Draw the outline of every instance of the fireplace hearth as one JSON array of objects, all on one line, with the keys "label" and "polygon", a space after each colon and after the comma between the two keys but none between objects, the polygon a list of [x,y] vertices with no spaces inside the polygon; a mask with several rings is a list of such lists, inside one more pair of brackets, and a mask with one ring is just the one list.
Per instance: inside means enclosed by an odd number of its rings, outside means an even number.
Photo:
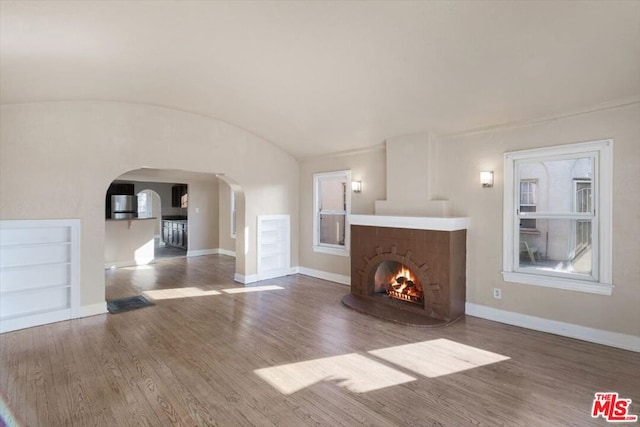
[{"label": "fireplace hearth", "polygon": [[394,217],[370,215],[353,215],[349,218],[351,225],[351,293],[343,297],[343,303],[347,306],[361,312],[395,322],[419,326],[442,326],[452,323],[463,316],[465,307],[466,239],[467,218],[438,218]]}]

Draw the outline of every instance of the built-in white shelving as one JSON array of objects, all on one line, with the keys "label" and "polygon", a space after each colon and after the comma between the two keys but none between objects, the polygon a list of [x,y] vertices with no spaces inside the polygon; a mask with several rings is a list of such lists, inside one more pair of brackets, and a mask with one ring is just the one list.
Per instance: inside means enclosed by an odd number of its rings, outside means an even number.
[{"label": "built-in white shelving", "polygon": [[290,258],[290,219],[289,215],[258,215],[257,233],[258,279],[261,280],[276,277],[280,277],[291,273]]},{"label": "built-in white shelving", "polygon": [[78,317],[80,308],[80,220],[14,220],[0,221],[0,333]]}]

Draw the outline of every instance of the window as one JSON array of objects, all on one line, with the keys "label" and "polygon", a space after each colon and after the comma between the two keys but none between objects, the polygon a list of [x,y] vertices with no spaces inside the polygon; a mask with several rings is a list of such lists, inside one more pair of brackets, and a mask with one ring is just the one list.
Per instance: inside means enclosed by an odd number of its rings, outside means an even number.
[{"label": "window", "polygon": [[347,223],[347,216],[350,212],[350,193],[348,189],[350,185],[350,171],[333,172],[314,174],[314,202],[313,239],[314,251],[345,256],[349,256],[349,229]]},{"label": "window", "polygon": [[144,218],[151,217],[153,214],[150,194],[146,190],[141,192],[137,194],[137,200],[138,218]]},{"label": "window", "polygon": [[506,281],[610,295],[612,291],[611,251],[612,217],[612,140],[598,141],[506,153],[505,162],[503,272],[503,276]]}]

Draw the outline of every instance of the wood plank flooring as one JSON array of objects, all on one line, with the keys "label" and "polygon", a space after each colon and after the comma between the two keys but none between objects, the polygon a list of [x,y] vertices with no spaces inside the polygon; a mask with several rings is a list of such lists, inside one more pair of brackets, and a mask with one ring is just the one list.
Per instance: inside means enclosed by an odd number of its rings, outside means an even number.
[{"label": "wood plank flooring", "polygon": [[[155,300],[157,305],[120,314],[95,316],[0,335],[0,389],[21,421],[28,426],[494,426],[606,426],[604,419],[591,419],[590,412],[595,392],[614,391],[633,400],[630,413],[640,414],[640,354],[468,317],[446,328],[432,329],[398,325],[364,315],[343,306],[340,300],[349,290],[343,285],[299,275],[259,282],[255,286],[278,286],[283,289],[231,294],[222,290],[242,287],[231,280],[234,259],[220,255],[164,260],[154,265],[106,271],[107,300],[160,290],[168,297],[176,287],[192,297]],[[456,343],[509,357],[503,361],[431,378],[368,353],[375,350],[436,340]],[[287,395],[253,371],[286,365],[296,382],[309,379],[302,367],[316,370],[315,363],[287,365],[345,355],[363,356],[375,369],[341,364],[343,360],[365,360],[349,356],[317,364],[337,372]],[[384,371],[412,381],[361,392],[364,383],[371,384]],[[435,362],[434,355],[424,354],[422,363]],[[451,364],[469,362],[459,357]]]}]

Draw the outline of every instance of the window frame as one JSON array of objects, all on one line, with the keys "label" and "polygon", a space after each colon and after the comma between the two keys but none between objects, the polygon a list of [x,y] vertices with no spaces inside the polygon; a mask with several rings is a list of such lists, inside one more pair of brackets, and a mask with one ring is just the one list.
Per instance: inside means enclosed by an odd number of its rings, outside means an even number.
[{"label": "window frame", "polygon": [[[502,273],[504,281],[611,296],[613,287],[612,280],[612,221],[613,205],[612,201],[613,181],[613,139],[602,140],[509,152],[504,154],[503,254],[503,268]],[[538,212],[527,215],[537,219],[544,218],[572,219],[583,216],[592,220],[592,245],[596,262],[592,265],[592,277],[584,274],[564,272],[559,273],[519,267],[520,246],[519,241],[520,225],[519,220],[522,216],[519,211],[519,202],[520,178],[516,170],[518,162],[581,157],[593,157],[594,170],[592,180],[593,201],[592,214],[574,213],[568,216],[564,213]]]},{"label": "window frame", "polygon": [[[350,189],[351,177],[351,170],[343,170],[330,172],[314,173],[313,178],[313,251],[315,252],[343,256],[350,256],[350,227],[348,222],[348,218],[351,212],[351,193]],[[335,180],[338,179],[344,179],[346,184],[345,189],[345,246],[320,243],[320,228],[321,200],[320,183],[325,180]]]}]

